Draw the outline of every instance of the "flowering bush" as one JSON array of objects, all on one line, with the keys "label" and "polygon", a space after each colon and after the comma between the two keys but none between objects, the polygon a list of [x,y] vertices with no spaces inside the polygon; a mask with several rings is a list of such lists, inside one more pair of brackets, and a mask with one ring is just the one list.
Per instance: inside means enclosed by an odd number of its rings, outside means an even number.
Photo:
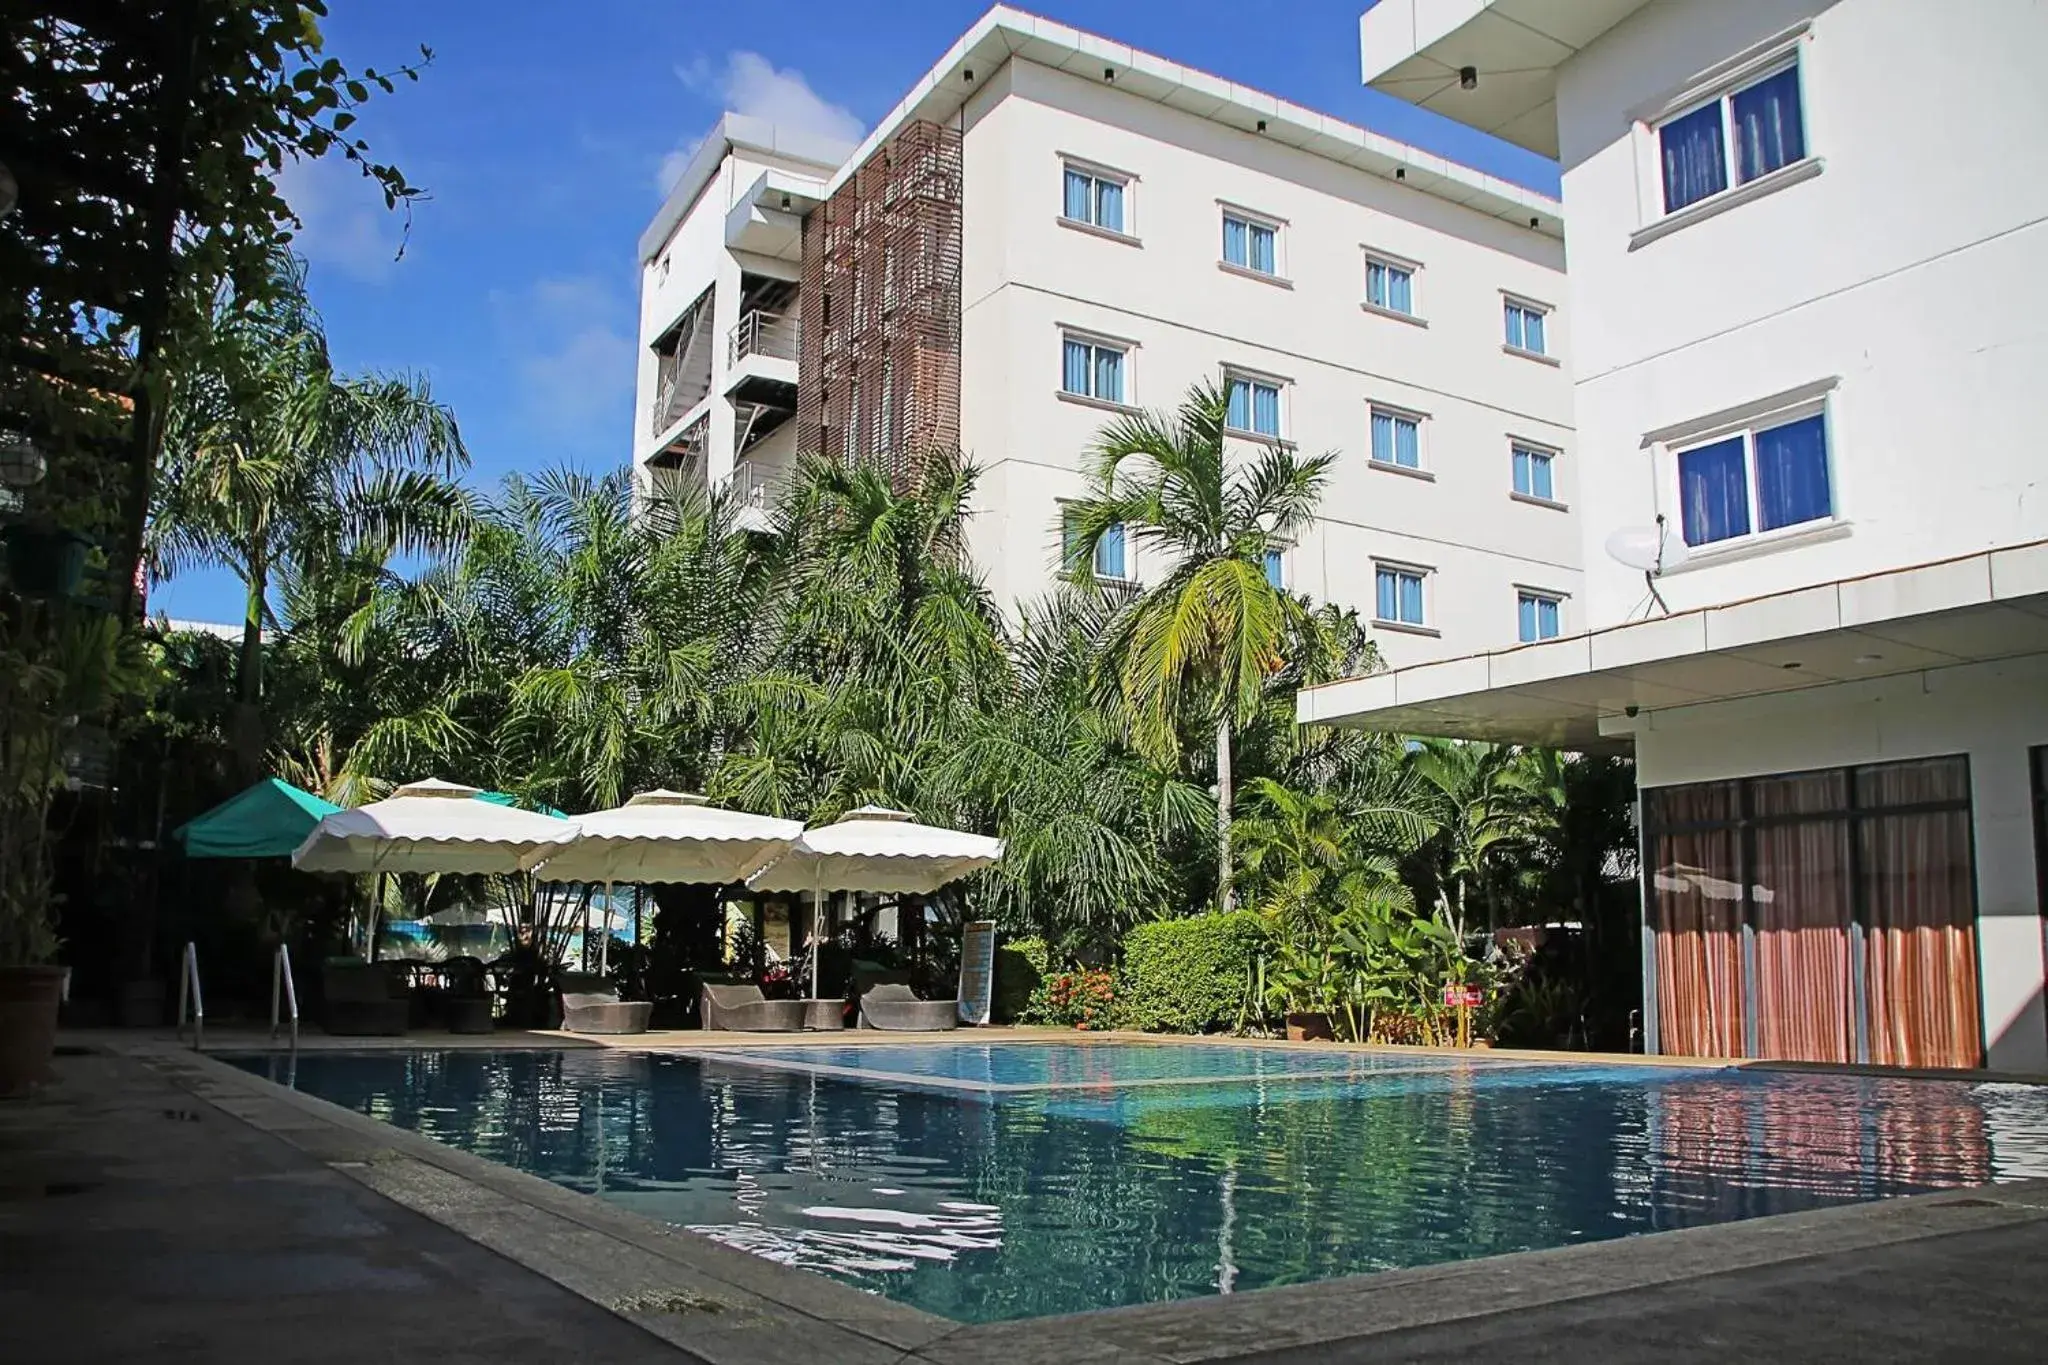
[{"label": "flowering bush", "polygon": [[1033,994],[1025,1015],[1026,1022],[1100,1030],[1112,1027],[1115,987],[1112,973],[1105,970],[1077,970],[1047,975]]}]

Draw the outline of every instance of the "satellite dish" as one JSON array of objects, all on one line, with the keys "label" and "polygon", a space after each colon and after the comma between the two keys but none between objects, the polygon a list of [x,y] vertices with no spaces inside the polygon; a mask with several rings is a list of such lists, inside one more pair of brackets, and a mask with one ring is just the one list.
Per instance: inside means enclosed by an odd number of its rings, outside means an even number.
[{"label": "satellite dish", "polygon": [[1629,568],[1653,575],[1675,570],[1686,562],[1689,552],[1684,540],[1660,517],[1655,525],[1623,527],[1610,534],[1605,543],[1605,551],[1612,559]]}]

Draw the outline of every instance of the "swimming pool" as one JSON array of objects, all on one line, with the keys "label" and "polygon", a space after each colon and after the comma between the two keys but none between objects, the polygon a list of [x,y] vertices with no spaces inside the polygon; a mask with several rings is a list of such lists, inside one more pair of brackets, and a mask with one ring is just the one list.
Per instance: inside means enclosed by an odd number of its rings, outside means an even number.
[{"label": "swimming pool", "polygon": [[[771,1259],[826,1274],[954,1320],[980,1322],[1215,1294],[2048,1174],[2048,1088],[1747,1070],[1532,1064],[1480,1056],[1170,1044],[1018,1043],[886,1044],[659,1053],[610,1050],[300,1053],[296,1088]],[[237,1064],[284,1081],[290,1062],[253,1056]]]}]

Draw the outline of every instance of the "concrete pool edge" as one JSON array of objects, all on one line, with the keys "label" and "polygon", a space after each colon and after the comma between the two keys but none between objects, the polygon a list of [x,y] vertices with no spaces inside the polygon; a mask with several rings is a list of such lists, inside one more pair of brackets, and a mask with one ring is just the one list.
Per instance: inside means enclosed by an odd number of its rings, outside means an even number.
[{"label": "concrete pool edge", "polygon": [[105,1047],[135,1057],[210,1105],[305,1152],[380,1194],[500,1254],[713,1365],[905,1361],[950,1365],[1030,1365],[1041,1360],[1190,1364],[1281,1350],[1311,1348],[1796,1262],[2048,1219],[2048,1180],[1986,1186],[1257,1291],[1008,1322],[964,1325],[761,1259],[274,1083],[228,1063],[162,1042],[124,1039]]}]

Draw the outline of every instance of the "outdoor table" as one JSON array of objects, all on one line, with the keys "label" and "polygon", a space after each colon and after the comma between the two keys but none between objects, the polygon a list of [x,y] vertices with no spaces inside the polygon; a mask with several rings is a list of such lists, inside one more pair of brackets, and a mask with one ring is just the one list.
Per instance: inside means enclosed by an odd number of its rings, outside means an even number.
[{"label": "outdoor table", "polygon": [[842,1030],[845,1026],[845,1002],[840,999],[807,999],[802,1002],[804,1006],[804,1027],[808,1030]]}]

